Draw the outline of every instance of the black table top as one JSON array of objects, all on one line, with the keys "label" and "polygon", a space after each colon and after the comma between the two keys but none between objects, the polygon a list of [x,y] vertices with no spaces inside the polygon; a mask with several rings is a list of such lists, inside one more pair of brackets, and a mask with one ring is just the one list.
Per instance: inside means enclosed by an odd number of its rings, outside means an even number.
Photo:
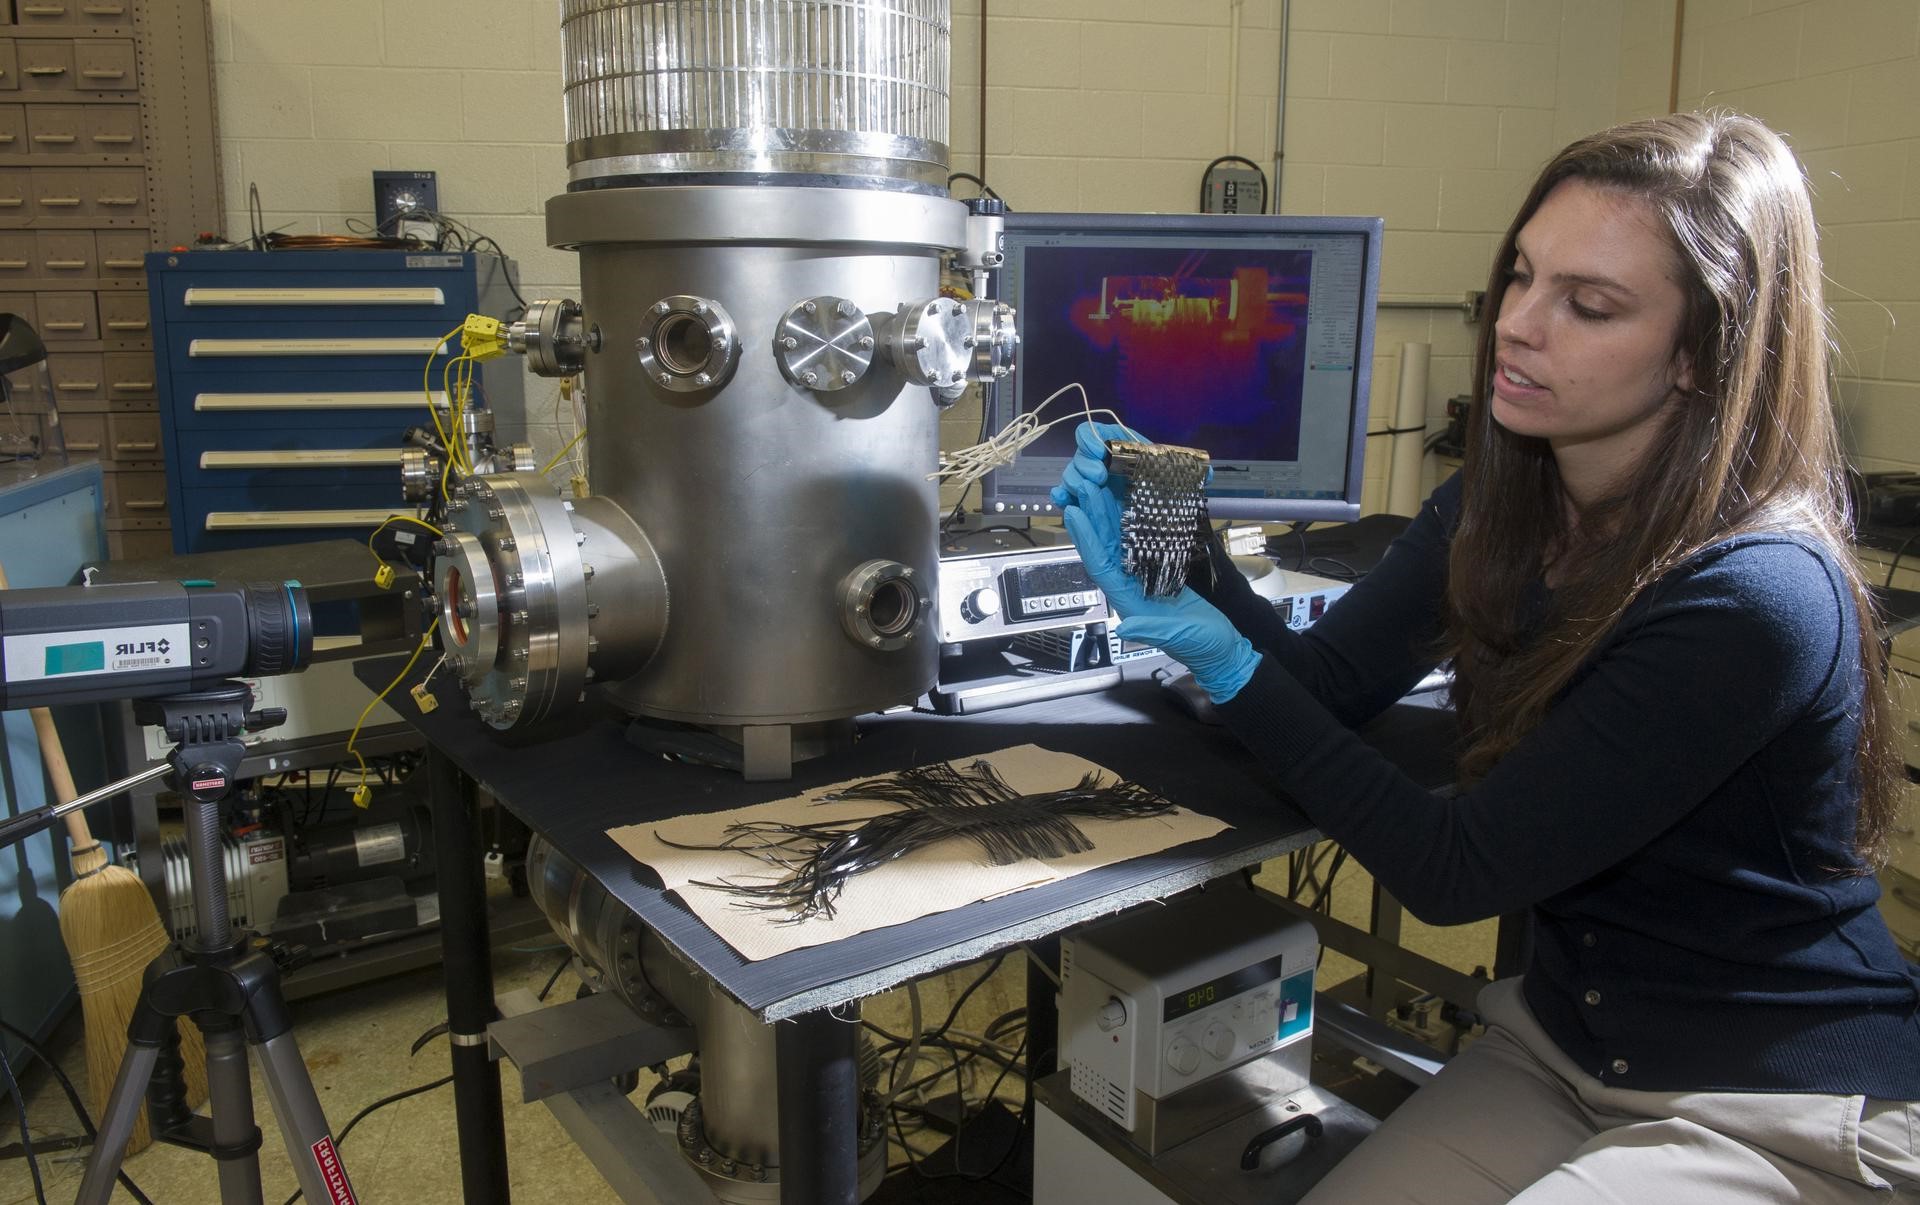
[{"label": "black table top", "polygon": [[[1281,799],[1251,756],[1225,731],[1174,714],[1154,684],[1134,681],[1109,691],[975,715],[941,716],[913,712],[861,717],[852,751],[798,764],[791,782],[748,782],[732,771],[667,761],[627,743],[624,717],[593,705],[523,734],[496,734],[471,714],[455,690],[440,689],[441,707],[425,715],[403,705],[408,721],[527,825],[574,861],[741,1003],[769,1021],[838,1004],[1146,900],[1159,898],[1312,843],[1319,835],[1301,813]],[[1003,897],[747,963],[674,897],[662,891],[657,877],[605,836],[608,828],[770,801],[831,782],[991,751],[1026,743],[1081,756],[1233,826],[1214,837]],[[1369,728],[1367,736],[1423,781],[1441,784],[1452,772],[1445,751],[1452,718],[1429,707],[1401,703]],[[392,680],[400,658],[359,662],[359,677],[376,691]]]}]

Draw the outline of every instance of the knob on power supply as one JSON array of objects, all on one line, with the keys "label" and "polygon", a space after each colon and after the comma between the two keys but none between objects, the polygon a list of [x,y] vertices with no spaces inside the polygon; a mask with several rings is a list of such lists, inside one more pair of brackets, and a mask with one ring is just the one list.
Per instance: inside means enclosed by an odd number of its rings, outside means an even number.
[{"label": "knob on power supply", "polygon": [[1180,1075],[1189,1075],[1197,1069],[1201,1060],[1201,1049],[1184,1036],[1173,1039],[1167,1050],[1167,1060],[1171,1068]]},{"label": "knob on power supply", "polygon": [[1001,607],[1001,600],[997,591],[990,587],[983,587],[966,595],[961,604],[961,615],[968,623],[980,623],[999,614]]}]

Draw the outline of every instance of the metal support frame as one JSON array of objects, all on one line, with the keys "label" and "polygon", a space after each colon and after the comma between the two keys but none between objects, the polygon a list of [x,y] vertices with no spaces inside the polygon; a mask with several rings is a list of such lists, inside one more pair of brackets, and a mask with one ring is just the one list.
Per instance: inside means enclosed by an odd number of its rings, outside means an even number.
[{"label": "metal support frame", "polygon": [[1393,924],[1391,934],[1371,933],[1312,910],[1265,888],[1255,887],[1258,894],[1313,924],[1323,945],[1367,964],[1376,984],[1390,993],[1393,981],[1403,981],[1425,989],[1462,1008],[1473,1010],[1479,991],[1486,986],[1487,980],[1468,975],[1397,945],[1398,926]]},{"label": "metal support frame", "polygon": [[442,751],[429,744],[425,766],[432,812],[441,909],[441,933],[463,1195],[465,1202],[506,1204],[510,1201],[501,1084],[498,1066],[490,1059],[484,1035],[496,1016],[484,888],[484,852],[477,820],[476,785]]}]

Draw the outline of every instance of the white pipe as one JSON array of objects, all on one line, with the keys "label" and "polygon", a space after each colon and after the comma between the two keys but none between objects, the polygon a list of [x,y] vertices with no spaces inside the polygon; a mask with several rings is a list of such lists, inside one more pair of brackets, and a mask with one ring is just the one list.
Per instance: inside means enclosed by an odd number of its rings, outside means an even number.
[{"label": "white pipe", "polygon": [[1426,421],[1426,398],[1431,349],[1429,343],[1410,342],[1402,344],[1398,392],[1391,441],[1391,455],[1388,481],[1387,512],[1412,518],[1416,513],[1420,500],[1425,451]]},{"label": "white pipe", "polygon": [[1241,13],[1244,0],[1228,0],[1230,15],[1229,57],[1227,82],[1228,100],[1226,136],[1223,145],[1227,154],[1236,151],[1238,87],[1237,74]]}]

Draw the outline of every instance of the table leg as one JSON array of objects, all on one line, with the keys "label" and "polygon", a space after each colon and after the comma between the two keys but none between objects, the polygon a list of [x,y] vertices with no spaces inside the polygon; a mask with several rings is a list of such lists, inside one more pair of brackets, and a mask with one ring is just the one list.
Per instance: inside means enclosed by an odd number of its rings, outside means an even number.
[{"label": "table leg", "polygon": [[457,1130],[464,1201],[505,1205],[510,1201],[499,1067],[487,1057],[486,1028],[496,1018],[484,884],[484,850],[479,829],[474,783],[437,749],[429,745],[425,767],[432,809],[443,956]]},{"label": "table leg", "polygon": [[859,1199],[859,1166],[858,1153],[859,1077],[855,1051],[857,1027],[819,1011],[774,1024],[777,1082],[780,1194],[781,1205],[856,1205]]}]

